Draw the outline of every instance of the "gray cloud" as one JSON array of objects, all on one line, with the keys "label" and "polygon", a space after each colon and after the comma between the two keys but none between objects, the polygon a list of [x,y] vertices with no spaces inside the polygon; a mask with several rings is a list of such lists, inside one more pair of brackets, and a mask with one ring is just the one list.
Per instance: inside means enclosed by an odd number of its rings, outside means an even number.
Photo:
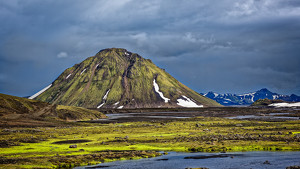
[{"label": "gray cloud", "polygon": [[60,58],[64,58],[68,57],[68,54],[65,52],[61,52],[57,54],[57,57]]},{"label": "gray cloud", "polygon": [[57,1],[47,0],[42,1],[34,0],[23,1],[19,0],[0,0],[0,20],[2,24],[0,30],[0,92],[22,96],[32,94],[50,83],[65,69],[105,48],[116,47],[123,47],[151,59],[185,84],[199,92],[205,92],[211,90],[223,93],[230,92],[240,93],[257,90],[265,86],[277,92],[289,94],[294,93],[300,95],[300,60],[299,56],[300,32],[300,4],[298,0],[226,0],[222,1],[198,0],[181,1],[177,0],[155,0],[151,1],[129,0],[102,0],[98,1],[88,0],[84,1],[74,0]]}]

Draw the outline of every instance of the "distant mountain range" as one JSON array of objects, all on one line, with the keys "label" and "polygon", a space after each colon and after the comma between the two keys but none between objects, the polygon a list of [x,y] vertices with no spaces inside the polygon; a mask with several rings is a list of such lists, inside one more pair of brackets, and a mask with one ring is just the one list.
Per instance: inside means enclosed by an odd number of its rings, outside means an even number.
[{"label": "distant mountain range", "polygon": [[221,104],[226,106],[239,105],[249,105],[255,102],[256,100],[261,99],[267,99],[265,98],[272,100],[281,100],[289,102],[300,102],[300,96],[293,94],[289,96],[290,95],[285,95],[274,93],[265,88],[262,89],[255,92],[243,94],[219,94],[214,92],[202,93],[201,94],[207,97],[216,101]]}]

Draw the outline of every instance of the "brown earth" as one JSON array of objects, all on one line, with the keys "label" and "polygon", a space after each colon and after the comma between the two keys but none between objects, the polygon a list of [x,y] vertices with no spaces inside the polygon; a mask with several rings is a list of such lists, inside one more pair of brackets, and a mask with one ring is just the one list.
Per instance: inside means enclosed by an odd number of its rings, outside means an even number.
[{"label": "brown earth", "polygon": [[31,127],[46,126],[50,127],[55,126],[67,125],[72,124],[68,122],[86,120],[93,120],[107,117],[99,111],[84,109],[86,108],[67,106],[57,105],[29,99],[13,96],[2,94],[0,94],[0,127]]}]

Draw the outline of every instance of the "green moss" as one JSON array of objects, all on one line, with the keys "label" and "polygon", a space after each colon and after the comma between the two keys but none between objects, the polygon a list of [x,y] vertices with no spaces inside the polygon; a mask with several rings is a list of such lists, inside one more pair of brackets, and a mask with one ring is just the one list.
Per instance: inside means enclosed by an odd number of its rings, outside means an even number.
[{"label": "green moss", "polygon": [[263,99],[258,99],[258,100],[251,104],[251,106],[267,106],[273,103],[280,103],[284,101],[280,100],[277,100]]},{"label": "green moss", "polygon": [[116,81],[114,81],[108,96],[107,103],[108,104],[114,104],[120,100],[123,93],[122,82],[122,78],[121,76],[117,76],[115,80]]},{"label": "green moss", "polygon": [[93,120],[102,118],[106,118],[106,116],[100,112],[98,111],[85,109],[85,108],[69,106],[58,105],[57,108],[57,112],[59,119],[72,120],[80,120],[84,121],[89,120]]},{"label": "green moss", "polygon": [[73,121],[97,119],[102,118],[107,118],[104,114],[98,111],[86,109],[81,107],[74,107],[70,106],[56,105],[34,100],[1,94],[0,95],[0,126],[30,126],[34,127],[35,126],[55,126],[65,122],[66,121]]}]

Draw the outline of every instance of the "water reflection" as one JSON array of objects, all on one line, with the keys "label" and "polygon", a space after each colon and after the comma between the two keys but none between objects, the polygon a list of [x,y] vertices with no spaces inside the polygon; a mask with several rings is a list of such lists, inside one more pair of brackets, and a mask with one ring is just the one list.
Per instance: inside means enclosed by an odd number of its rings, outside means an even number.
[{"label": "water reflection", "polygon": [[[255,115],[244,115],[231,117],[227,117],[225,118],[232,119],[272,119],[270,120],[274,119],[278,119],[291,120],[299,120],[299,117],[287,116],[283,116],[285,115],[291,114],[289,113],[269,113],[271,114]],[[281,114],[282,116],[280,116]]]},{"label": "water reflection", "polygon": [[[262,169],[284,168],[295,165],[300,165],[300,152],[265,152],[248,152],[224,153],[183,153],[171,152],[167,155],[164,155],[160,157],[145,159],[136,160],[118,161],[109,163],[105,163],[94,166],[80,167],[75,168],[77,169],[100,168],[104,167],[110,169],[151,169],[155,168],[164,169],[176,169],[193,168],[197,168],[204,167],[212,169],[232,169],[249,168]],[[195,159],[193,157],[199,157]]]}]

